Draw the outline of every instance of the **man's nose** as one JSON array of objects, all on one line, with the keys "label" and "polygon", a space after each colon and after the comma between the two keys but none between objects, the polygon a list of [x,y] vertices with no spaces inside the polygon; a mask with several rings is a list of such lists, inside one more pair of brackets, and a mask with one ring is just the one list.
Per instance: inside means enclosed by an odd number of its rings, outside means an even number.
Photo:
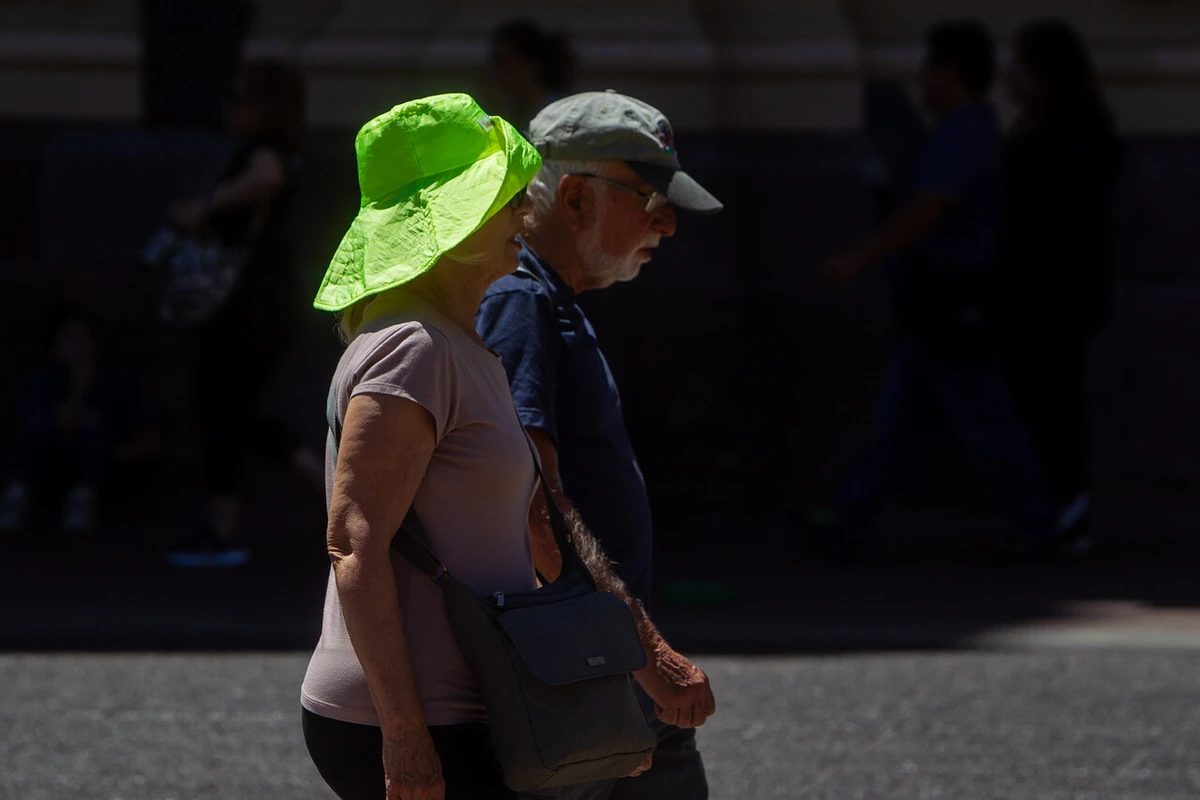
[{"label": "man's nose", "polygon": [[652,230],[664,237],[669,237],[675,234],[676,228],[676,218],[673,204],[668,203],[655,212],[652,226]]}]

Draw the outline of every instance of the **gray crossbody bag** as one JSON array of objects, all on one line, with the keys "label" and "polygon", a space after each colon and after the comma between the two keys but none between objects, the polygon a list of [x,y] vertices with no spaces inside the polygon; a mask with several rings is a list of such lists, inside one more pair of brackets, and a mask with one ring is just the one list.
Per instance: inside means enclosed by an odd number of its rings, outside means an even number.
[{"label": "gray crossbody bag", "polygon": [[[411,509],[390,545],[442,589],[452,633],[479,685],[487,708],[492,742],[508,787],[515,791],[530,791],[627,776],[654,750],[656,739],[634,688],[632,674],[647,664],[631,611],[618,596],[600,591],[570,540],[568,527],[542,474],[533,445],[527,438],[563,564],[559,578],[528,593],[481,596],[454,578],[430,548],[416,511]],[[341,430],[331,387],[328,409],[335,463]]]}]

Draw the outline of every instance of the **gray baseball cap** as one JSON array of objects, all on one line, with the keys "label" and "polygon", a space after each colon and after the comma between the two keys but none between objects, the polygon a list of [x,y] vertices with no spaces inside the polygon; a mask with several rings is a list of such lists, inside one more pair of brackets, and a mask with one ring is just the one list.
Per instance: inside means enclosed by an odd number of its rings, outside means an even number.
[{"label": "gray baseball cap", "polygon": [[545,160],[623,161],[658,192],[669,198],[676,207],[699,213],[711,214],[723,210],[723,204],[681,169],[671,124],[661,112],[642,101],[609,90],[605,92],[588,92],[568,96],[546,106],[529,124],[529,138]]}]

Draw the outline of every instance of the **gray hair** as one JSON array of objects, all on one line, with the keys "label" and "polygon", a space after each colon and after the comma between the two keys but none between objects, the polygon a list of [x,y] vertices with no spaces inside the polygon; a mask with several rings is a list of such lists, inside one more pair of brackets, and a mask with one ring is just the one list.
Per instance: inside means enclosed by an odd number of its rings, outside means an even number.
[{"label": "gray hair", "polygon": [[528,186],[528,192],[536,213],[542,213],[552,209],[558,198],[558,190],[561,179],[566,175],[576,173],[591,173],[607,177],[610,169],[608,161],[565,161],[545,160],[541,169]]}]

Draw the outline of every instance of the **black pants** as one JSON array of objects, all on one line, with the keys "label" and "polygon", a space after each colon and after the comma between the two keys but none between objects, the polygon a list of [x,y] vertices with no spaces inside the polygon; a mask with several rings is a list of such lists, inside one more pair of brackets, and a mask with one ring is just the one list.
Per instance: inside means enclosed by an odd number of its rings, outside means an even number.
[{"label": "black pants", "polygon": [[1047,335],[1034,342],[1010,344],[1007,354],[1007,371],[1016,409],[1031,438],[1042,465],[1052,499],[1060,505],[1068,504],[1089,486],[1090,434],[1085,389],[1087,341],[1055,341]]},{"label": "black pants", "polygon": [[[383,800],[386,794],[382,755],[382,735],[378,727],[332,720],[303,709],[302,714],[306,746],[321,776],[341,800]],[[517,795],[504,786],[501,769],[492,749],[488,727],[482,723],[429,727],[439,757],[446,787],[445,800],[517,800]]]}]

